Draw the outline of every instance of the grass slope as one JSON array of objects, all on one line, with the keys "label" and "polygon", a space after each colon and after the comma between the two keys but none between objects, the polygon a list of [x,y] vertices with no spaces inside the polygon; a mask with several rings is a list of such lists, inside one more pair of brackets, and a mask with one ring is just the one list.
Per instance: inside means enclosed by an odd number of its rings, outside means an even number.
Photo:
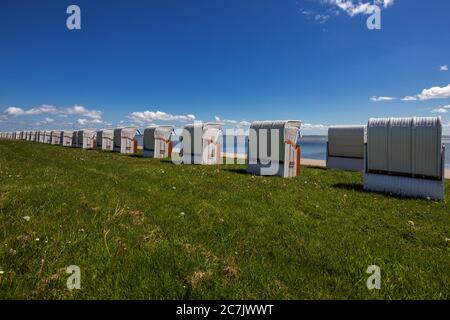
[{"label": "grass slope", "polygon": [[[301,177],[290,179],[246,175],[243,165],[220,166],[177,166],[169,162],[97,151],[89,151],[26,142],[0,141],[0,298],[53,299],[223,299],[423,299],[450,299],[450,246],[446,238],[450,238],[450,206],[444,202],[399,198],[362,191],[361,174],[302,167]],[[380,266],[382,273],[382,289],[370,291],[366,288],[366,269],[373,264]],[[65,267],[77,264],[81,269],[81,290],[69,291],[66,287]]]}]

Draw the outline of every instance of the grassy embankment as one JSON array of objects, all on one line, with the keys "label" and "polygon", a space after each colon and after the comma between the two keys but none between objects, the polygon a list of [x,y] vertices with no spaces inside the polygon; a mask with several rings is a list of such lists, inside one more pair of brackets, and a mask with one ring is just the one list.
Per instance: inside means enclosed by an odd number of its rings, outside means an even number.
[{"label": "grassy embankment", "polygon": [[[247,174],[243,165],[215,166],[177,166],[169,162],[97,151],[89,151],[18,141],[0,141],[0,298],[90,299],[94,298],[119,299],[201,299],[205,298],[286,299],[389,299],[408,298],[450,299],[450,229],[450,207],[448,203],[414,199],[405,199],[363,191],[361,174],[302,167],[301,177],[296,178],[260,177]],[[81,269],[81,290],[69,291],[66,287],[65,267],[77,264]],[[382,290],[369,291],[366,287],[367,267],[374,264],[382,269]]]}]

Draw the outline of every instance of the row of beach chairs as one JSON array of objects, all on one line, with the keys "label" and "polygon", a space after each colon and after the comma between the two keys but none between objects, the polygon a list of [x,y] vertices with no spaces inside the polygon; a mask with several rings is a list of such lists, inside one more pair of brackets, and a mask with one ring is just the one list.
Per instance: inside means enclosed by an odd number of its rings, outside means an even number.
[{"label": "row of beach chairs", "polygon": [[[442,125],[440,117],[413,117],[411,118],[370,118],[367,125],[349,126],[333,126],[328,129],[328,135],[326,165],[327,169],[336,169],[363,172],[365,190],[391,193],[399,195],[437,199],[444,199],[445,179],[445,147],[442,143]],[[256,121],[251,124],[246,141],[245,162],[249,173],[257,175],[288,177],[295,177],[300,174],[301,152],[299,141],[300,137],[301,121],[295,120],[286,121]],[[143,130],[143,157],[161,158],[169,158],[175,163],[209,165],[222,164],[224,160],[220,143],[223,129],[221,123],[193,123],[185,126],[179,139],[181,147],[174,153],[172,138],[175,133],[174,126],[153,126]],[[99,130],[87,129],[75,131],[30,131],[0,132],[0,138],[32,141],[55,145],[120,152],[126,154],[135,154],[139,151],[136,135],[141,133],[137,127],[120,128]]]}]

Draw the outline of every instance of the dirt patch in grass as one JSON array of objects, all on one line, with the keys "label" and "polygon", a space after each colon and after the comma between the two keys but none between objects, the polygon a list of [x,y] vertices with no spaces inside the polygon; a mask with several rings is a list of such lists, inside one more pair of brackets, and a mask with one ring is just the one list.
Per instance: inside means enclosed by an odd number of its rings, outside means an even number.
[{"label": "dirt patch in grass", "polygon": [[202,271],[195,271],[194,273],[186,278],[187,283],[193,288],[197,288],[205,278],[207,274],[206,272]]},{"label": "dirt patch in grass", "polygon": [[55,273],[51,275],[46,277],[40,281],[36,287],[35,293],[36,295],[40,295],[49,287],[53,285],[59,284],[59,283],[62,279],[62,278],[66,276],[66,268],[61,268]]},{"label": "dirt patch in grass", "polygon": [[95,214],[99,213],[101,209],[102,208],[95,206],[97,207],[91,207],[91,211]]},{"label": "dirt patch in grass", "polygon": [[220,260],[213,252],[207,249],[200,245],[187,244],[183,244],[183,247],[186,252],[189,256],[191,256],[195,254],[199,254],[207,261],[216,261]]},{"label": "dirt patch in grass", "polygon": [[138,239],[138,243],[140,247],[142,247],[154,245],[162,242],[166,240],[166,238],[164,234],[158,225],[151,230],[143,235]]},{"label": "dirt patch in grass", "polygon": [[132,224],[136,225],[140,225],[144,223],[145,216],[143,212],[141,211],[129,211],[131,212],[127,212],[127,216],[131,218],[131,220]]},{"label": "dirt patch in grass", "polygon": [[236,279],[240,277],[241,271],[237,266],[229,265],[230,266],[226,266],[223,268],[223,272],[226,277],[230,279]]},{"label": "dirt patch in grass", "polygon": [[23,248],[24,248],[34,239],[33,234],[27,233],[28,234],[23,234],[19,235],[14,238],[15,243]]}]

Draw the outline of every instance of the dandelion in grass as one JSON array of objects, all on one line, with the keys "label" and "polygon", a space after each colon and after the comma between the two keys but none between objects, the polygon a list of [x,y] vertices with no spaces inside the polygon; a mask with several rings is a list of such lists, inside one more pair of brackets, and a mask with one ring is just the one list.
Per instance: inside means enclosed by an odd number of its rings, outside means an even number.
[{"label": "dandelion in grass", "polygon": [[412,232],[415,227],[415,223],[412,221],[408,221],[408,224],[410,232],[412,233]]},{"label": "dandelion in grass", "polygon": [[24,216],[23,219],[27,221],[30,221],[31,217],[30,219],[30,216]]}]

